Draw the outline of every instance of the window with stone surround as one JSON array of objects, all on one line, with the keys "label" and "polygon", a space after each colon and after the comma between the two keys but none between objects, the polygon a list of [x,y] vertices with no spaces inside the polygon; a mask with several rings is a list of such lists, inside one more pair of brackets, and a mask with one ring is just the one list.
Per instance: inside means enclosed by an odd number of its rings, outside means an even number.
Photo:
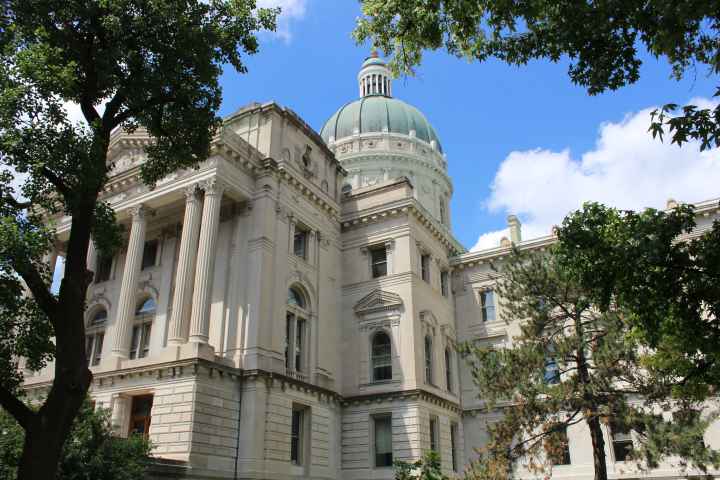
[{"label": "window with stone surround", "polygon": [[157,263],[157,259],[159,248],[159,240],[151,240],[144,243],[142,262],[141,270],[154,267]]},{"label": "window with stone surround", "polygon": [[86,328],[86,357],[88,365],[95,366],[99,364],[101,360],[105,331],[108,316],[106,308],[101,308],[93,313]]},{"label": "window with stone surround", "polygon": [[437,416],[431,415],[429,419],[429,430],[430,450],[438,454],[438,457],[440,453],[439,442],[439,424]]},{"label": "window with stone surround", "polygon": [[450,430],[451,454],[451,466],[453,471],[456,472],[458,471],[458,449],[458,425],[455,423],[451,423]]},{"label": "window with stone surround", "polygon": [[481,311],[482,321],[485,322],[496,321],[496,314],[495,295],[493,289],[488,289],[480,292],[479,297],[481,307]]},{"label": "window with stone surround", "polygon": [[307,351],[306,346],[308,343],[308,320],[309,316],[308,307],[308,303],[304,294],[296,287],[291,287],[288,291],[288,301],[286,315],[285,360],[286,374],[290,376],[304,380],[307,368]]},{"label": "window with stone surround", "polygon": [[141,435],[145,438],[148,438],[151,421],[151,413],[153,402],[153,395],[140,395],[132,397],[129,431],[129,435]]},{"label": "window with stone surround", "polygon": [[373,416],[374,455],[375,467],[392,467],[393,463],[392,440],[392,414],[380,414]]},{"label": "window with stone surround", "polygon": [[156,311],[156,301],[151,297],[147,297],[139,302],[136,308],[129,355],[129,359],[144,358],[149,354],[149,349],[152,326]]},{"label": "window with stone surround", "polygon": [[113,257],[108,255],[104,255],[98,254],[96,258],[96,271],[94,275],[94,283],[100,283],[110,280],[113,263]]},{"label": "window with stone surround", "polygon": [[453,357],[452,352],[450,347],[446,347],[444,353],[445,362],[446,384],[447,391],[452,393],[454,391],[453,380],[453,370],[452,365]]},{"label": "window with stone surround", "polygon": [[299,225],[298,225],[295,227],[295,231],[293,241],[293,254],[298,257],[307,260],[308,231]]},{"label": "window with stone surround", "polygon": [[420,258],[421,270],[421,276],[424,281],[430,283],[430,258],[431,258],[429,254],[422,254]]},{"label": "window with stone surround", "polygon": [[557,430],[551,434],[557,442],[557,448],[550,450],[548,444],[546,447],[546,452],[552,464],[556,466],[569,465],[571,464],[569,441],[567,433],[567,426],[563,425],[556,425]]},{"label": "window with stone surround", "polygon": [[434,384],[433,371],[433,344],[432,339],[428,334],[424,339],[424,352],[425,374],[425,379],[426,383],[432,385]]},{"label": "window with stone surround", "polygon": [[450,290],[449,289],[449,273],[447,270],[443,270],[445,271],[440,272],[440,276],[441,294],[445,297],[449,297]]},{"label": "window with stone surround", "polygon": [[372,374],[373,381],[384,381],[392,379],[392,373],[391,340],[388,334],[384,330],[374,334],[372,338],[371,352]]},{"label": "window with stone surround", "polygon": [[375,278],[386,276],[388,272],[387,263],[387,248],[384,244],[380,246],[374,246],[369,249],[371,261],[371,267],[372,277]]},{"label": "window with stone surround", "polygon": [[306,444],[306,434],[309,408],[303,405],[293,404],[291,416],[291,435],[290,462],[296,465],[303,465],[307,449]]}]

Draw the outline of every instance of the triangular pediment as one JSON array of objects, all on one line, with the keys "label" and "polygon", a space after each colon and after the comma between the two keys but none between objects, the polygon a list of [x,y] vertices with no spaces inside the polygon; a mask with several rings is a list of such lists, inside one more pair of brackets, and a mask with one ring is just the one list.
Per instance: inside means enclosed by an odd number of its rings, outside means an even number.
[{"label": "triangular pediment", "polygon": [[403,303],[401,297],[395,293],[385,291],[377,289],[364,297],[355,305],[354,309],[357,314],[362,314],[382,310],[396,309],[402,307]]}]

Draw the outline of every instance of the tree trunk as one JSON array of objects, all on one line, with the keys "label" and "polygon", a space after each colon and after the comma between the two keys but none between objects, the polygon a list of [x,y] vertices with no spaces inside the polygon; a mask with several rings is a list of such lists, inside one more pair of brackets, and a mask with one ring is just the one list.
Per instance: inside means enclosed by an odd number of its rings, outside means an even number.
[{"label": "tree trunk", "polygon": [[596,415],[587,420],[587,422],[590,429],[592,444],[594,464],[595,480],[607,480],[607,472],[605,448],[605,442],[603,437],[603,433],[600,421]]}]

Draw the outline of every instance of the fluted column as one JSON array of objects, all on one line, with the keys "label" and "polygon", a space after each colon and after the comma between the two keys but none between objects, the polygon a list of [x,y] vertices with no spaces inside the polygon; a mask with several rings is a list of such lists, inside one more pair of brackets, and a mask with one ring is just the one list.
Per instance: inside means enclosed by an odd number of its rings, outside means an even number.
[{"label": "fluted column", "polygon": [[190,314],[192,291],[200,230],[201,206],[201,200],[198,194],[198,186],[194,185],[185,190],[186,202],[182,231],[180,247],[173,299],[173,307],[168,340],[169,344],[178,345],[188,341],[188,322]]},{"label": "fluted column", "polygon": [[224,187],[221,183],[214,179],[203,184],[205,194],[195,276],[192,311],[190,326],[190,337],[188,341],[207,345],[209,336],[209,303],[211,296],[214,263],[222,196]]},{"label": "fluted column", "polygon": [[136,306],[136,295],[138,279],[141,267],[146,230],[148,210],[141,205],[132,209],[132,221],[122,280],[115,327],[114,342],[112,352],[113,356],[127,358],[129,353],[130,334]]}]

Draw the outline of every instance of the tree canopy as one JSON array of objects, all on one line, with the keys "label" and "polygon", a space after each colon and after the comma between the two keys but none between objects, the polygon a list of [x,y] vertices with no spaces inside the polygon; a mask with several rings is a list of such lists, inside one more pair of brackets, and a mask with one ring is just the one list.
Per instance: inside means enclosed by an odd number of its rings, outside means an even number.
[{"label": "tree canopy", "polygon": [[[117,437],[113,433],[108,410],[95,410],[88,400],[80,410],[71,430],[68,441],[63,450],[57,477],[62,480],[136,480],[143,477],[150,460],[150,443],[140,435],[133,435],[128,438]],[[8,413],[0,408],[0,480],[16,480],[16,467],[19,463],[23,446],[24,431]]]},{"label": "tree canopy", "polygon": [[[553,466],[571,463],[568,445],[568,430],[579,424],[585,424],[590,432],[596,480],[604,480],[608,476],[604,429],[606,425],[616,434],[633,432],[634,440],[622,454],[635,460],[638,469],[657,466],[660,460],[674,454],[679,455],[688,463],[703,470],[720,462],[720,456],[703,445],[702,436],[713,416],[702,417],[703,407],[698,401],[673,399],[656,385],[652,373],[642,369],[642,355],[626,324],[623,310],[613,307],[598,309],[589,291],[576,281],[573,271],[560,264],[554,246],[549,253],[516,253],[501,269],[503,276],[497,287],[501,316],[508,324],[509,336],[520,330],[507,345],[499,346],[470,342],[463,347],[479,397],[493,420],[487,420],[488,443],[480,449],[480,459],[471,470],[472,478],[506,478],[514,476],[521,467],[536,473],[551,471]],[[671,419],[658,414],[672,408],[679,412]]]},{"label": "tree canopy", "polygon": [[[670,0],[611,0],[600,2],[588,2],[537,0],[502,1],[486,0],[362,0],[363,17],[359,19],[354,35],[359,42],[370,40],[372,44],[393,56],[392,64],[396,72],[409,73],[422,61],[424,50],[441,50],[475,62],[495,58],[513,65],[521,65],[535,59],[548,59],[554,62],[570,59],[568,74],[573,82],[584,87],[591,94],[618,89],[639,80],[643,53],[667,60],[676,79],[694,73],[717,75],[720,71],[720,12],[715,1],[703,0],[681,2]],[[651,128],[654,136],[670,131],[674,143],[681,144],[691,139],[699,139],[702,149],[720,146],[720,108],[700,108],[690,105],[681,108],[673,103],[667,103],[654,112]]]},{"label": "tree canopy", "polygon": [[[92,273],[87,271],[86,258],[91,236],[99,252],[107,254],[119,246],[121,236],[112,209],[98,197],[113,166],[106,161],[111,132],[121,129],[131,132],[142,127],[154,139],[140,173],[147,186],[179,168],[191,168],[207,157],[212,139],[221,121],[217,114],[221,99],[220,76],[224,64],[244,73],[243,55],[258,52],[257,31],[274,29],[277,9],[257,8],[255,0],[8,0],[0,3],[0,288],[0,403],[25,430],[25,444],[18,477],[52,479],[63,443],[91,381],[84,349],[84,314],[86,294]],[[29,369],[36,369],[52,358],[55,363],[54,380],[46,401],[36,412],[27,408],[17,396],[21,380],[18,358],[26,358]],[[65,273],[57,296],[49,290],[52,275],[46,260],[56,238],[48,219],[63,214],[72,218],[65,250]],[[64,106],[78,104],[84,120],[73,124]]]}]

